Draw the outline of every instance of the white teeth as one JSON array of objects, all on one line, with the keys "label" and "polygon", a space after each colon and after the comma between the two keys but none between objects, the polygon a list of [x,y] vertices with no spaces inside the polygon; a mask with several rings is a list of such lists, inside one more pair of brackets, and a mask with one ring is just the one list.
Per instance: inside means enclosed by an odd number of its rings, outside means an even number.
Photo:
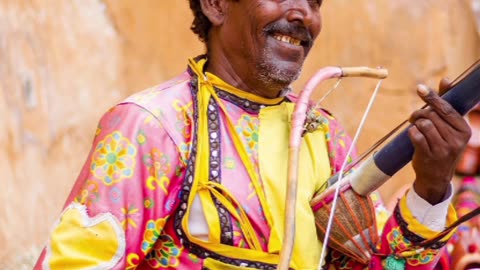
[{"label": "white teeth", "polygon": [[293,38],[293,37],[277,34],[275,34],[274,37],[276,39],[283,42],[291,44],[298,46],[302,45],[301,44],[301,40]]}]

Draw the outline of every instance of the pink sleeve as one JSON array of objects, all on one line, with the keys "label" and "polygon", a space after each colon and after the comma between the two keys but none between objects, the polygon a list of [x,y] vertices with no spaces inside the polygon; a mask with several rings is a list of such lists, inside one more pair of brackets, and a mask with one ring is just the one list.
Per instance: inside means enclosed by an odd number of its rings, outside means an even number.
[{"label": "pink sleeve", "polygon": [[[378,246],[379,251],[379,255],[374,257],[371,269],[389,269],[399,262],[404,262],[407,269],[416,269],[420,270],[427,269],[433,269],[441,257],[441,253],[450,237],[452,236],[453,232],[431,246],[427,247],[420,247],[419,245],[422,241],[435,237],[439,232],[433,231],[416,219],[414,217],[406,202],[406,196],[403,196],[397,204],[394,211],[384,226]],[[450,205],[447,216],[446,225],[449,226],[457,220],[456,213],[453,207]]]},{"label": "pink sleeve", "polygon": [[75,269],[79,268],[124,269],[143,260],[158,237],[165,223],[175,208],[175,199],[179,191],[183,164],[177,147],[159,121],[148,111],[134,104],[127,103],[116,106],[103,116],[96,131],[94,142],[85,164],[68,198],[63,212],[53,227],[46,246],[34,269]]}]

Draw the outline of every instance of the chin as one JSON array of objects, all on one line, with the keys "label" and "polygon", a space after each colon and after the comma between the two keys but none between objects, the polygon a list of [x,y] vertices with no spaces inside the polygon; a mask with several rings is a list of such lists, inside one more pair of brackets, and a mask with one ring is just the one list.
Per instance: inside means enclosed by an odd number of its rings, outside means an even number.
[{"label": "chin", "polygon": [[270,62],[263,62],[258,65],[257,70],[259,71],[257,75],[263,81],[268,82],[283,88],[288,87],[292,83],[299,78],[302,70],[302,63],[288,62],[278,62],[274,63]]}]

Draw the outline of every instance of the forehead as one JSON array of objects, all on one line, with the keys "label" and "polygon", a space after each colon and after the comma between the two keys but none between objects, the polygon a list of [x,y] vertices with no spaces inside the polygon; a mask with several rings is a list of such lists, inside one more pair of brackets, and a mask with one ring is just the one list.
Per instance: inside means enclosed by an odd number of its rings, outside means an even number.
[{"label": "forehead", "polygon": [[223,0],[225,1],[233,3],[234,5],[242,8],[245,12],[259,10],[263,10],[265,11],[272,10],[295,8],[305,7],[307,6],[314,10],[320,8],[324,0]]},{"label": "forehead", "polygon": [[[233,6],[233,8],[229,8],[229,10],[236,10],[236,12],[240,12],[240,14],[249,15],[264,13],[269,14],[267,13],[277,12],[289,6],[288,2],[295,2],[290,0],[232,0],[224,0],[230,2],[229,6]],[[299,0],[302,1],[304,0]]]}]

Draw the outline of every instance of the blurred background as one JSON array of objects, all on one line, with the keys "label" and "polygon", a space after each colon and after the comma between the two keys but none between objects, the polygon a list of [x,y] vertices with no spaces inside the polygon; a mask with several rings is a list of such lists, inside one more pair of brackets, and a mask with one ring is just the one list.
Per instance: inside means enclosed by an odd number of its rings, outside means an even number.
[{"label": "blurred background", "polygon": [[[53,223],[57,217],[88,153],[97,122],[104,112],[133,93],[162,82],[186,70],[187,58],[203,53],[204,47],[189,30],[192,19],[187,0],[0,0],[0,269],[31,269]],[[440,78],[446,76],[453,79],[480,56],[480,0],[337,0],[325,1],[322,10],[324,23],[322,32],[306,64],[301,79],[293,85],[299,90],[307,79],[319,68],[328,65],[354,65],[383,66],[389,69],[390,75],[384,83],[358,146],[360,153],[422,105],[415,93],[415,85],[423,82],[435,88]],[[347,79],[323,105],[343,121],[349,132],[353,134],[375,85],[375,81]],[[383,197],[390,207],[414,179],[411,169],[405,168],[380,189]]]}]

